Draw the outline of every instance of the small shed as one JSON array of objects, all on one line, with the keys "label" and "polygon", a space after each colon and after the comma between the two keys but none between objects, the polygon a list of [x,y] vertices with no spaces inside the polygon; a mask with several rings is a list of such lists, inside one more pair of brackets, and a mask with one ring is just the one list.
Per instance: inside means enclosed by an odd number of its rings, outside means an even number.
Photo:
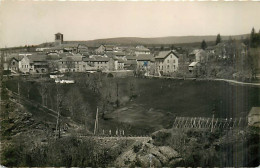
[{"label": "small shed", "polygon": [[194,71],[197,66],[199,66],[199,63],[197,62],[191,62],[193,63],[189,64],[189,71],[192,72]]}]

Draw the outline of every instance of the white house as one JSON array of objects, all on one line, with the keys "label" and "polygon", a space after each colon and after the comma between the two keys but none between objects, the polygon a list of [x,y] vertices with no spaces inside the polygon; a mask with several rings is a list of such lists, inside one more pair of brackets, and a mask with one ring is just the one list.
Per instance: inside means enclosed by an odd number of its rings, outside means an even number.
[{"label": "white house", "polygon": [[33,66],[34,65],[30,64],[30,59],[29,61],[28,55],[32,55],[30,54],[25,54],[23,58],[19,61],[19,68],[20,72],[24,73],[28,73],[33,70]]},{"label": "white house", "polygon": [[155,58],[156,69],[160,71],[161,74],[168,74],[174,72],[176,72],[178,70],[179,62],[179,57],[176,51],[172,50],[170,51],[163,51],[159,52],[159,53]]}]

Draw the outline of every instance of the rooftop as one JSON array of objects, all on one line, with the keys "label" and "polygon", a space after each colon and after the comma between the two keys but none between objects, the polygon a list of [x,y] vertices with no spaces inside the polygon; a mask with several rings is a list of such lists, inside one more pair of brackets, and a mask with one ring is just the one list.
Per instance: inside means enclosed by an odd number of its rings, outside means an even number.
[{"label": "rooftop", "polygon": [[152,61],[154,59],[153,55],[149,54],[141,54],[137,56],[137,61]]},{"label": "rooftop", "polygon": [[159,52],[157,56],[156,55],[155,59],[164,59],[165,58],[172,53],[178,58],[179,58],[178,54],[175,52],[177,51],[171,50],[167,51],[163,51]]}]

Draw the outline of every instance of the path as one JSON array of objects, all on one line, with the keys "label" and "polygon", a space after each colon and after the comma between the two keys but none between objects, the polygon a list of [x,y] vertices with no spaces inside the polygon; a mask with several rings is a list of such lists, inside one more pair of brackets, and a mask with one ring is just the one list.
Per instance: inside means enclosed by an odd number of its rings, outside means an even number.
[{"label": "path", "polygon": [[224,81],[230,83],[244,85],[256,86],[260,86],[260,83],[256,83],[242,82],[234,80],[225,79],[211,78],[186,78],[170,77],[160,76],[156,76],[155,76],[150,75],[145,77],[149,77],[156,78],[171,79],[176,79],[187,80],[191,80],[206,81]]}]

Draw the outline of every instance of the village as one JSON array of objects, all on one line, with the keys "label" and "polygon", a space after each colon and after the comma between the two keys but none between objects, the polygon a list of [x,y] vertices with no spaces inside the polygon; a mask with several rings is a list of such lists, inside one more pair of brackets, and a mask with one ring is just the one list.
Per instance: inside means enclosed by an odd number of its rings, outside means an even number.
[{"label": "village", "polygon": [[[44,45],[9,48],[1,48],[1,56],[5,75],[20,75],[37,74],[79,72],[103,72],[107,73],[111,72],[115,73],[132,72],[127,74],[138,76],[165,76],[189,78],[190,77],[240,79],[245,81],[250,81],[257,76],[255,71],[250,67],[244,67],[243,62],[245,62],[248,56],[248,47],[240,40],[219,41],[215,45],[207,47],[206,41],[202,41],[201,48],[187,47],[178,47],[173,45],[159,46],[153,46],[145,47],[144,45],[128,46],[106,44],[95,47],[89,47],[83,43],[70,42],[64,41],[64,35],[60,33],[56,33],[54,42],[49,44],[50,47],[41,47]],[[237,67],[230,68],[233,63]]]},{"label": "village", "polygon": [[94,2],[50,1],[42,2],[24,1],[0,1],[0,112],[0,167],[154,167],[258,167],[260,162],[260,95],[260,23],[258,19],[260,7],[253,2],[234,3],[230,2],[145,2]]}]

